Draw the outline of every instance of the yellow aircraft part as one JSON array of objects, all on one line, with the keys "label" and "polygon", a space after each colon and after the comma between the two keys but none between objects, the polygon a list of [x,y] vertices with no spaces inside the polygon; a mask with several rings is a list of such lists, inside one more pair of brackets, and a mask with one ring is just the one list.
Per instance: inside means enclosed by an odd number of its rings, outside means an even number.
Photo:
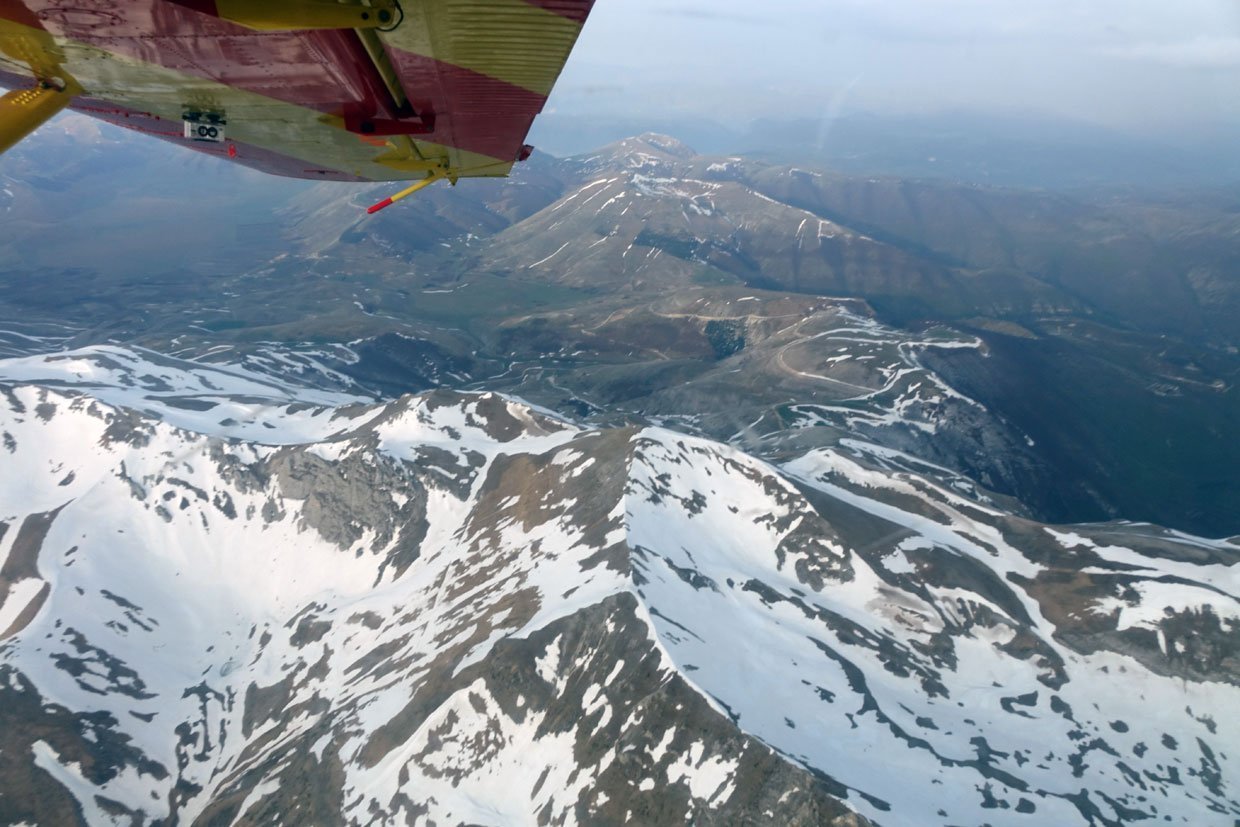
[{"label": "yellow aircraft part", "polygon": [[445,171],[437,170],[430,173],[426,178],[395,194],[367,208],[367,214],[373,214],[429,186],[439,180],[449,176]]},{"label": "yellow aircraft part", "polygon": [[385,49],[384,45],[376,31],[358,29],[357,33],[376,70],[379,74],[397,106],[403,107],[408,105],[408,97]]},{"label": "yellow aircraft part", "polygon": [[389,153],[383,153],[374,159],[375,163],[400,172],[426,172],[444,168],[444,164],[438,160],[418,158],[408,158],[394,157]]},{"label": "yellow aircraft part", "polygon": [[313,29],[367,29],[386,28],[398,22],[398,13],[395,0],[374,0],[368,5],[353,3],[344,4],[333,0],[214,0],[219,17],[249,28],[264,31],[287,31]]},{"label": "yellow aircraft part", "polygon": [[[199,148],[267,171],[304,177],[349,176],[372,181],[417,179],[413,191],[441,178],[504,177],[523,153],[517,137],[541,109],[579,34],[587,9],[568,9],[534,0],[165,0],[255,30],[250,35],[236,34],[226,45],[251,61],[267,37],[314,28],[355,32],[398,110],[416,109],[429,131],[414,137],[384,124],[366,133],[346,125],[346,118],[358,118],[352,96],[336,104],[324,94],[333,79],[316,75],[318,85],[286,98],[277,80],[288,77],[287,89],[297,91],[297,63],[275,63],[268,74],[241,74],[236,86],[218,64],[227,57],[203,51],[205,63],[191,60],[203,49],[181,48],[175,34],[154,32],[147,48],[143,32],[121,29],[108,39],[85,34],[52,15],[45,28],[0,15],[0,71],[29,77],[39,87],[3,97],[0,150],[6,148],[77,98],[74,107],[135,130],[177,141],[185,113],[210,112],[227,119],[227,146]],[[351,88],[349,94],[369,102],[371,93]],[[141,0],[156,9],[164,0]]]},{"label": "yellow aircraft part", "polygon": [[74,96],[81,93],[82,89],[62,68],[63,55],[47,32],[16,26],[0,26],[0,65],[11,63],[24,67],[36,81],[32,88],[11,91],[0,97],[0,153],[7,151],[70,104]]},{"label": "yellow aircraft part", "polygon": [[0,153],[5,152],[69,105],[76,91],[71,84],[62,88],[42,81],[36,88],[11,91],[0,97]]},{"label": "yellow aircraft part", "polygon": [[[308,108],[262,96],[206,78],[187,75],[168,68],[122,56],[70,40],[55,40],[43,32],[0,17],[0,68],[32,77],[32,84],[42,77],[75,79],[74,94],[84,94],[157,116],[169,124],[169,129],[179,131],[184,108],[188,103],[202,110],[227,112],[229,137],[241,142],[272,149],[305,162],[307,167],[336,170],[374,181],[395,181],[421,177],[425,168],[404,171],[376,160],[376,154],[392,158],[392,142],[346,132],[342,120]],[[402,142],[402,150],[394,157],[431,159],[453,168],[480,170],[473,174],[504,176],[514,163],[421,140]]]},{"label": "yellow aircraft part", "polygon": [[395,30],[380,35],[385,42],[397,48],[486,75],[540,95],[549,95],[581,31],[581,24],[522,0],[489,0],[483,3],[472,0],[401,0],[406,21]]}]

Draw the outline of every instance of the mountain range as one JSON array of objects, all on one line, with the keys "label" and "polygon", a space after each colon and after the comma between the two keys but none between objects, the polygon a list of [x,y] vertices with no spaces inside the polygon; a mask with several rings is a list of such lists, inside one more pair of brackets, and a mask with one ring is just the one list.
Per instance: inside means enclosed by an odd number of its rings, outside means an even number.
[{"label": "mountain range", "polygon": [[[637,414],[697,422],[698,434],[726,441],[752,423],[774,457],[785,441],[830,443],[844,432],[788,426],[824,421],[819,413],[843,407],[851,424],[867,421],[867,437],[907,453],[909,450],[1023,502],[1042,520],[1065,522],[1138,518],[1207,536],[1240,534],[1240,447],[1231,424],[1240,419],[1240,191],[1098,196],[1094,199],[942,181],[860,177],[736,157],[700,157],[684,144],[657,134],[623,141],[586,156],[558,159],[535,154],[511,183],[463,182],[457,188],[432,189],[399,209],[365,218],[360,207],[388,193],[383,189],[271,181],[211,159],[196,160],[186,176],[175,148],[129,144],[89,124],[20,152],[4,185],[15,216],[0,235],[0,349],[20,355],[45,347],[124,341],[166,353],[211,360],[261,359],[271,343],[339,356],[329,369],[382,396],[446,386],[504,391],[573,416],[605,421]],[[934,432],[894,426],[888,412],[905,379],[927,393],[936,382],[958,391],[948,404],[971,411],[960,417],[941,417]],[[846,335],[823,338],[835,306],[877,323],[887,344],[881,348]],[[789,417],[789,408],[812,405],[819,418]],[[970,346],[925,348],[920,342],[952,339]],[[127,215],[144,228],[137,233],[117,229]],[[98,238],[124,239],[99,255]],[[192,179],[195,197],[184,199],[185,181]]]},{"label": "mountain range", "polygon": [[1148,817],[1188,824],[1229,823],[1240,811],[1230,764],[1237,726],[1237,546],[1139,525],[1045,526],[927,467],[905,472],[893,451],[852,439],[771,465],[731,446],[655,426],[587,428],[498,394],[435,391],[377,404],[293,386],[238,368],[207,367],[113,346],[0,362],[0,423],[8,472],[1,479],[0,816],[7,824],[546,823],[1121,824]]},{"label": "mountain range", "polygon": [[700,154],[671,137],[648,133],[570,159],[535,155],[509,183],[461,181],[366,219],[361,210],[389,189],[276,181],[69,118],[9,155],[0,176],[0,726],[0,822],[18,824],[786,823],[791,824],[1232,824],[1240,815],[1233,768],[1240,640],[1240,445],[1234,438],[1240,370],[1240,190],[1089,195],[851,174],[764,158]]}]

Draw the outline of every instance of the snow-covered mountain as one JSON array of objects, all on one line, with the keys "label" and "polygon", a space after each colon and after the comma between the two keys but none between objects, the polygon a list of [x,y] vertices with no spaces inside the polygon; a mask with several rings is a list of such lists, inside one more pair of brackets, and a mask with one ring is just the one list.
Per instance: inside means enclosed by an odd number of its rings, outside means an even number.
[{"label": "snow-covered mountain", "polygon": [[111,347],[0,362],[0,822],[35,824],[399,824],[642,823],[1119,824],[1147,818],[1186,824],[1229,824],[1240,815],[1236,778],[1240,693],[1240,546],[1129,524],[1051,527],[1017,517],[920,474],[891,471],[892,452],[853,439],[773,467],[725,445],[651,426],[589,430],[505,396],[438,391],[382,404],[297,388],[240,368],[208,367]]}]

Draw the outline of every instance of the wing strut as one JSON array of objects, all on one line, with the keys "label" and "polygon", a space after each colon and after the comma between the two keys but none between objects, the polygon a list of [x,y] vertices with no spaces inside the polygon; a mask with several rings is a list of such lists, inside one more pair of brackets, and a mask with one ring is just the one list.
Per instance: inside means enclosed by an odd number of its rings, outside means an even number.
[{"label": "wing strut", "polygon": [[[429,186],[440,179],[448,179],[454,187],[459,178],[474,173],[481,173],[489,169],[509,166],[499,162],[464,168],[452,168],[426,159],[398,158],[380,156],[374,161],[398,170],[407,170],[428,169],[428,176],[402,191],[367,208],[367,214],[373,214]],[[522,153],[518,160],[526,160],[534,148],[527,145],[522,148]],[[410,147],[417,153],[416,145],[409,141]]]},{"label": "wing strut", "polygon": [[373,214],[427,187],[441,179],[449,177],[448,172],[441,170],[433,170],[426,178],[416,182],[411,186],[367,208],[367,214]]},{"label": "wing strut", "polygon": [[0,97],[0,153],[7,151],[66,107],[71,102],[76,90],[71,83],[61,86],[41,80],[34,88],[11,91]]},{"label": "wing strut", "polygon": [[357,2],[343,3],[334,0],[170,0],[176,4],[253,29],[263,31],[287,31],[313,29],[386,29],[399,24],[401,13],[396,0],[372,0],[368,6]]}]

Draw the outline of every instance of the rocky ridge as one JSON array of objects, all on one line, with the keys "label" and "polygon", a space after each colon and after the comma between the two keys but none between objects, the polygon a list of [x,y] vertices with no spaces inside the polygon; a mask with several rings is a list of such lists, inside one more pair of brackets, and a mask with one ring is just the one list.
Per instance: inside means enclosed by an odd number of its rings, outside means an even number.
[{"label": "rocky ridge", "polygon": [[853,438],[771,464],[719,443],[657,427],[586,428],[508,397],[438,391],[380,404],[321,391],[306,397],[268,377],[111,348],[0,364],[0,718],[0,820],[16,823],[552,823],[669,822],[1119,824],[1146,817],[1186,824],[1229,824],[1240,812],[1232,765],[1237,729],[1240,547],[1133,524],[1042,526],[887,449]]}]

